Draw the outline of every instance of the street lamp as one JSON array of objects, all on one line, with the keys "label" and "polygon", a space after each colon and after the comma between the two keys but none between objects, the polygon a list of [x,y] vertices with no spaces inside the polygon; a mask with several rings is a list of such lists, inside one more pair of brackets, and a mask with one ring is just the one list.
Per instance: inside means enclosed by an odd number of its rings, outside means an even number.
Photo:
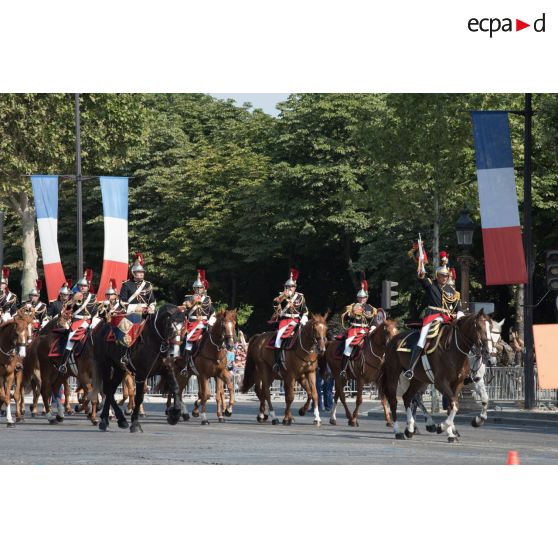
[{"label": "street lamp", "polygon": [[475,223],[471,219],[470,214],[467,208],[463,208],[456,223],[455,228],[459,247],[464,251],[458,258],[461,270],[461,299],[464,312],[469,310],[469,274],[470,266],[473,262],[473,258],[470,256],[469,251],[473,243],[473,236],[475,227]]}]

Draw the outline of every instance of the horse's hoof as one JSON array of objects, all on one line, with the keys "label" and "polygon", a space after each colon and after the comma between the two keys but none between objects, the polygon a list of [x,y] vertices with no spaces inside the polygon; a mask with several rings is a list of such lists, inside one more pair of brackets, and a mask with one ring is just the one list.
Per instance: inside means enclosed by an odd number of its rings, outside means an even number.
[{"label": "horse's hoof", "polygon": [[476,428],[480,427],[484,424],[485,420],[484,418],[480,417],[476,417],[472,420],[471,425]]},{"label": "horse's hoof", "polygon": [[53,418],[48,420],[49,424],[53,425],[58,424],[58,422],[56,418]]},{"label": "horse's hoof", "polygon": [[276,419],[272,419],[272,425],[276,425],[279,424],[279,419],[275,418]]},{"label": "horse's hoof", "polygon": [[207,425],[211,424],[209,422],[209,420],[205,419],[207,420],[202,420],[201,423],[201,425]]},{"label": "horse's hoof", "polygon": [[314,418],[313,424],[314,424],[318,426],[322,425],[321,424],[321,420],[315,419]]},{"label": "horse's hoof", "polygon": [[1,411],[0,412],[0,417],[4,417],[6,416],[6,412],[7,411],[3,410]]},{"label": "horse's hoof", "polygon": [[107,431],[108,427],[108,422],[104,420],[101,420],[100,424],[99,422],[99,430],[104,431],[102,432]]},{"label": "horse's hoof", "polygon": [[58,414],[56,417],[56,421],[60,423],[62,423],[64,421],[64,417],[62,416],[58,416]]},{"label": "horse's hoof", "polygon": [[41,413],[42,416],[45,416],[46,415],[46,411],[43,410]]},{"label": "horse's hoof", "polygon": [[396,433],[395,435],[395,439],[398,440],[405,440],[405,434],[401,433]]},{"label": "horse's hoof", "polygon": [[258,423],[262,423],[264,421],[263,417],[262,417],[259,415],[257,415],[257,421]]},{"label": "horse's hoof", "polygon": [[115,421],[116,419],[117,418],[113,415],[110,415],[109,418],[110,421]]},{"label": "horse's hoof", "polygon": [[74,412],[77,413],[81,412],[80,411],[79,406],[78,404],[75,404],[74,408]]},{"label": "horse's hoof", "polygon": [[135,421],[136,422],[132,422],[132,424],[130,427],[130,432],[133,433],[143,433],[143,430],[139,422]]},{"label": "horse's hoof", "polygon": [[71,409],[66,409],[66,411],[65,411],[67,415],[72,416],[76,413]]},{"label": "horse's hoof", "polygon": [[226,422],[224,417],[218,417],[218,422],[220,423],[224,423]]},{"label": "horse's hoof", "polygon": [[145,418],[147,417],[146,413],[140,413],[139,416],[141,418]]},{"label": "horse's hoof", "polygon": [[426,430],[431,433],[437,432],[437,428],[435,424],[428,424],[430,425],[426,425]]},{"label": "horse's hoof", "polygon": [[330,425],[335,425],[333,426],[337,425],[337,421],[335,419],[331,418],[329,420]]},{"label": "horse's hoof", "polygon": [[391,428],[393,427],[393,423],[391,422],[386,422],[386,427]]},{"label": "horse's hoof", "polygon": [[38,413],[34,412],[32,412],[31,415],[32,418],[34,418],[38,416]]},{"label": "horse's hoof", "polygon": [[92,424],[92,425],[97,426],[99,424],[99,420],[97,419],[90,419]]},{"label": "horse's hoof", "polygon": [[127,420],[124,418],[118,421],[118,427],[122,429],[126,429],[129,428],[129,424]]},{"label": "horse's hoof", "polygon": [[167,415],[168,417],[169,412],[169,408],[165,408],[165,415]]},{"label": "horse's hoof", "polygon": [[448,439],[448,443],[454,443],[456,442],[456,438],[455,437],[451,437],[449,438]]},{"label": "horse's hoof", "polygon": [[227,417],[231,417],[233,412],[228,409],[227,408],[224,412],[224,415]]},{"label": "horse's hoof", "polygon": [[23,416],[19,416],[21,417],[16,417],[16,423],[20,423],[24,422],[24,420]]},{"label": "horse's hoof", "polygon": [[177,417],[170,415],[168,415],[167,418],[167,422],[169,425],[173,425],[173,426],[177,424],[179,420],[180,416],[179,414],[178,417]]},{"label": "horse's hoof", "polygon": [[192,411],[192,415],[194,418],[198,418],[200,415],[199,411],[194,411],[196,410]]},{"label": "horse's hoof", "polygon": [[409,431],[407,427],[404,432],[405,436],[410,439],[413,437],[414,433]]},{"label": "horse's hoof", "polygon": [[130,416],[132,414],[132,410],[128,409],[127,408],[124,412],[124,413],[126,416]]},{"label": "horse's hoof", "polygon": [[300,408],[298,411],[299,416],[305,416],[306,412],[304,409],[305,408]]},{"label": "horse's hoof", "polygon": [[190,420],[190,416],[189,413],[183,413],[182,415],[182,419],[185,421],[189,421]]},{"label": "horse's hoof", "polygon": [[8,422],[7,424],[7,428],[15,428],[16,426],[17,425],[13,422]]},{"label": "horse's hoof", "polygon": [[269,416],[270,415],[264,414],[263,419],[264,423],[265,422],[268,420]]},{"label": "horse's hoof", "polygon": [[441,425],[437,425],[436,428],[436,433],[439,434],[443,433],[444,430],[442,429]]},{"label": "horse's hoof", "polygon": [[414,431],[414,435],[421,435],[421,433],[418,427],[415,424]]},{"label": "horse's hoof", "polygon": [[454,428],[453,429],[454,435],[458,438],[462,437],[461,436],[459,432]]}]

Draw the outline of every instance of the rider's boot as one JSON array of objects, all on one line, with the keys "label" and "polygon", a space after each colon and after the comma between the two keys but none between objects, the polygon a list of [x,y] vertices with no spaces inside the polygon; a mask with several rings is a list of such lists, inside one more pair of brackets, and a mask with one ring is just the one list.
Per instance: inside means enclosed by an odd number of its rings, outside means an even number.
[{"label": "rider's boot", "polygon": [[64,375],[67,371],[67,362],[72,352],[72,349],[65,348],[62,358],[62,361],[58,368],[58,371]]},{"label": "rider's boot", "polygon": [[413,379],[414,373],[414,369],[420,357],[422,351],[422,347],[415,345],[412,350],[411,355],[410,365],[408,370],[404,372],[404,376],[409,380]]},{"label": "rider's boot", "polygon": [[194,364],[192,356],[192,349],[185,349],[184,354],[185,355],[186,367],[193,375],[197,377],[199,374]]},{"label": "rider's boot", "polygon": [[340,370],[340,377],[341,379],[345,379],[346,375],[346,369],[349,362],[350,356],[343,354]]},{"label": "rider's boot", "polygon": [[274,367],[273,365],[273,370],[281,379],[282,377],[282,370],[281,355],[282,349],[280,348],[275,348],[274,352],[275,362]]}]

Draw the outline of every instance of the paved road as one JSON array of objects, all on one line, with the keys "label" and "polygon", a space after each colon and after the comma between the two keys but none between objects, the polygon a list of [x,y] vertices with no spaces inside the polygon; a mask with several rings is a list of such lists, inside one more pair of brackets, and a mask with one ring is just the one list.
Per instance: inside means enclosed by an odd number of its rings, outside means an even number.
[{"label": "paved road", "polygon": [[[144,434],[131,434],[112,423],[109,432],[102,433],[82,416],[67,417],[62,424],[49,425],[43,417],[30,418],[13,429],[7,429],[3,418],[0,423],[0,463],[5,464],[504,464],[509,449],[518,450],[522,464],[558,464],[558,426],[539,424],[488,424],[478,430],[460,423],[461,441],[457,444],[448,444],[445,436],[425,433],[410,440],[395,441],[391,429],[386,428],[381,415],[366,416],[370,405],[365,405],[358,429],[350,427],[343,420],[335,427],[327,424],[327,416],[320,428],[312,425],[312,416],[296,417],[296,424],[289,426],[256,423],[256,402],[244,401],[235,406],[235,413],[224,425],[216,422],[213,403],[209,406],[211,424],[202,427],[198,418],[172,426],[166,424],[161,402],[147,404],[148,417],[143,422]],[[277,407],[280,412],[285,407],[280,402]]]}]

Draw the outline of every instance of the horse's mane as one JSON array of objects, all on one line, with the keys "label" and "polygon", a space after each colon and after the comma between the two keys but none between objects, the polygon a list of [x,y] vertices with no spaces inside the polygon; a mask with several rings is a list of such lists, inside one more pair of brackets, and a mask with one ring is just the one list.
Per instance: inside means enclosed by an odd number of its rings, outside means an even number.
[{"label": "horse's mane", "polygon": [[311,320],[317,323],[319,323],[323,324],[327,326],[327,324],[326,317],[320,314],[311,313]]},{"label": "horse's mane", "polygon": [[15,326],[16,325],[14,320],[10,320],[12,321],[2,322],[4,323],[0,324],[0,331],[6,328],[11,325],[11,326]]}]

